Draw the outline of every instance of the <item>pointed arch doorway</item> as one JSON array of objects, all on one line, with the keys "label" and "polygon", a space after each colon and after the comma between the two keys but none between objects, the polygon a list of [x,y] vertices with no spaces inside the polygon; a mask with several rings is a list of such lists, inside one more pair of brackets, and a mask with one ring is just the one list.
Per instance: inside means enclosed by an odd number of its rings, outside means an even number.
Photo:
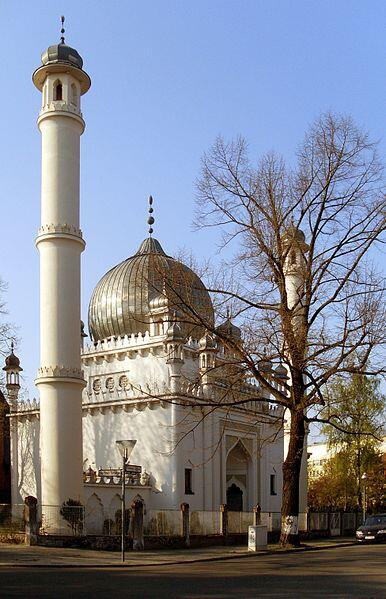
[{"label": "pointed arch doorway", "polygon": [[243,491],[236,483],[232,483],[227,489],[227,502],[228,510],[233,511],[243,511]]},{"label": "pointed arch doorway", "polygon": [[248,491],[250,484],[251,456],[240,439],[238,439],[228,452],[226,462],[226,502],[230,511],[244,511],[248,510],[249,502]]}]

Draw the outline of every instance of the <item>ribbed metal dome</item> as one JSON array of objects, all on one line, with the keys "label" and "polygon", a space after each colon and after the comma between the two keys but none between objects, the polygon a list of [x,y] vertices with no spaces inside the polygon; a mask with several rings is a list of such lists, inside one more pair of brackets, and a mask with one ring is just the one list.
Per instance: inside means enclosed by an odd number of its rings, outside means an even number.
[{"label": "ribbed metal dome", "polygon": [[109,337],[135,334],[149,330],[150,311],[160,305],[161,310],[164,302],[154,301],[162,295],[166,300],[167,308],[172,315],[176,311],[186,335],[201,337],[205,328],[193,314],[198,314],[212,326],[214,319],[212,303],[209,294],[201,280],[190,268],[166,254],[157,240],[150,237],[143,241],[136,254],[113,268],[102,277],[93,292],[89,307],[89,328],[91,336],[94,341],[102,340]]},{"label": "ribbed metal dome", "polygon": [[43,65],[51,64],[56,63],[64,63],[82,69],[83,65],[83,61],[77,50],[63,43],[59,43],[51,46],[42,54],[41,59]]}]

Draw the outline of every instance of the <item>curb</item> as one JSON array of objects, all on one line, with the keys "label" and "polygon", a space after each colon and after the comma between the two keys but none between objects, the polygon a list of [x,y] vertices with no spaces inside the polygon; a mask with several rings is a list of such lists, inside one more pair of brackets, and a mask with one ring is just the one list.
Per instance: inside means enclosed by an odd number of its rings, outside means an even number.
[{"label": "curb", "polygon": [[146,563],[114,563],[108,564],[104,563],[82,564],[77,564],[73,562],[68,564],[36,563],[0,563],[0,569],[11,568],[24,568],[75,569],[102,569],[137,568],[160,567],[205,562],[224,561],[270,555],[279,555],[291,553],[298,553],[308,551],[317,551],[358,545],[356,541],[345,542],[320,546],[307,546],[289,549],[284,549],[279,551],[267,550],[237,554],[202,557],[188,559],[163,562],[158,561]]}]

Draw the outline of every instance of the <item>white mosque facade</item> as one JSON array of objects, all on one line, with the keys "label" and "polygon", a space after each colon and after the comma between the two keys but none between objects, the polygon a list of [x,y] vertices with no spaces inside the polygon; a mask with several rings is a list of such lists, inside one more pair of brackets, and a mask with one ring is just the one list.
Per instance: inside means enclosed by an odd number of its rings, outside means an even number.
[{"label": "white mosque facade", "polygon": [[[228,319],[213,332],[214,315],[210,296],[200,278],[186,266],[170,257],[150,232],[135,254],[107,272],[97,285],[90,301],[89,314],[90,343],[84,344],[85,334],[80,332],[80,254],[84,247],[79,221],[79,144],[84,125],[80,107],[81,97],[91,85],[79,54],[62,41],[42,54],[42,65],[34,74],[34,83],[42,93],[42,107],[38,120],[42,136],[42,221],[37,240],[41,260],[41,362],[37,381],[40,397],[39,403],[28,404],[18,401],[20,363],[12,352],[6,365],[8,400],[10,405],[11,481],[12,502],[20,505],[28,495],[36,496],[40,505],[60,505],[68,499],[80,500],[84,505],[100,505],[107,509],[119,504],[119,477],[115,474],[121,463],[116,440],[136,440],[130,459],[132,468],[127,481],[127,502],[139,495],[148,509],[178,509],[183,501],[195,510],[217,510],[221,504],[228,504],[230,509],[248,511],[258,503],[265,512],[280,512],[284,445],[281,409],[269,403],[266,391],[245,380],[236,392],[245,399],[239,406],[229,405],[229,390],[237,365],[233,363],[232,342],[242,343],[240,330]],[[260,367],[270,370],[271,379],[278,387],[286,375],[282,366],[263,362]],[[212,334],[208,333],[204,323],[210,323]],[[150,213],[149,224],[154,222]]]},{"label": "white mosque facade", "polygon": [[[240,407],[218,406],[227,381],[216,374],[229,360],[226,348],[214,335],[183,336],[184,319],[178,324],[174,302],[173,311],[168,308],[166,293],[149,301],[150,308],[128,320],[127,333],[123,322],[121,334],[98,338],[99,328],[121,326],[111,315],[119,312],[118,301],[126,290],[127,296],[123,300],[123,311],[130,315],[126,301],[132,291],[127,271],[133,269],[133,263],[150,261],[158,254],[145,252],[156,249],[162,251],[156,239],[147,238],[138,253],[108,273],[110,283],[120,268],[126,271],[119,277],[122,287],[118,289],[102,279],[94,293],[90,305],[90,330],[94,333],[93,340],[81,349],[82,368],[86,385],[82,394],[83,486],[81,499],[84,504],[99,502],[107,509],[112,505],[119,505],[120,479],[108,476],[109,469],[120,469],[121,459],[116,444],[116,440],[129,439],[137,440],[129,461],[141,469],[128,477],[127,502],[139,496],[149,509],[178,509],[181,503],[189,503],[192,510],[217,510],[221,504],[228,504],[231,509],[249,511],[258,503],[265,512],[280,512],[283,450],[282,412],[264,400],[264,391],[250,383],[244,385],[245,396],[252,399]],[[28,494],[42,501],[41,482],[40,406],[13,401],[11,409],[12,502],[20,505]],[[145,268],[141,274],[135,271],[134,279],[142,291],[151,273]],[[237,328],[228,321],[225,325],[229,331],[239,335]],[[106,288],[102,296],[98,298],[101,286]],[[275,383],[280,385],[280,369]]]}]

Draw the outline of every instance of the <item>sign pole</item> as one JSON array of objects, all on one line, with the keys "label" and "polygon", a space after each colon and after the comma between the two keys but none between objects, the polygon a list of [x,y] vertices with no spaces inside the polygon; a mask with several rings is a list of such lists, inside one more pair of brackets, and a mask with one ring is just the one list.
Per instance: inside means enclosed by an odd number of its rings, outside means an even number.
[{"label": "sign pole", "polygon": [[121,548],[122,562],[126,561],[125,560],[125,482],[126,456],[126,452],[124,452],[122,458],[122,480],[121,511]]}]

